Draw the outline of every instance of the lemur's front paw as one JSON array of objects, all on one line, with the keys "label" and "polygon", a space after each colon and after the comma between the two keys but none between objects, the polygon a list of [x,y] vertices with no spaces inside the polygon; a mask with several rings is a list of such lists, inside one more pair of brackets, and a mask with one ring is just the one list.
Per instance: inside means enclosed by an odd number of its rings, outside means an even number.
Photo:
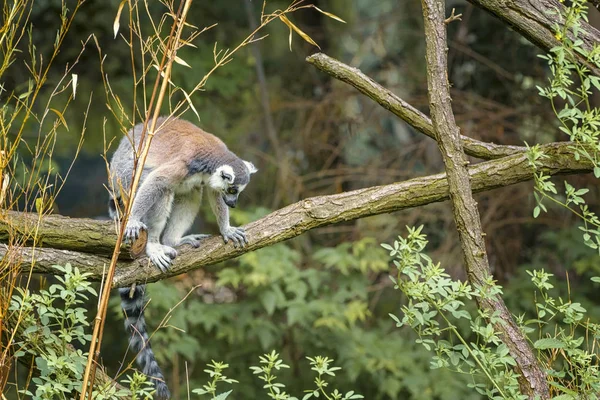
[{"label": "lemur's front paw", "polygon": [[198,248],[200,245],[202,240],[207,238],[211,236],[212,235],[204,234],[192,234],[184,236],[181,240],[180,240],[178,245],[181,245],[188,244],[194,247],[194,248]]},{"label": "lemur's front paw", "polygon": [[126,227],[125,232],[125,240],[129,242],[133,242],[139,237],[142,230],[147,230],[147,226],[140,221],[133,220],[129,220]]},{"label": "lemur's front paw", "polygon": [[172,260],[176,258],[177,252],[174,248],[157,243],[146,243],[146,253],[150,259],[152,263],[158,267],[162,272],[166,272],[170,267],[172,263]]},{"label": "lemur's front paw", "polygon": [[248,241],[245,232],[243,228],[235,227],[229,227],[225,229],[221,233],[224,239],[224,243],[228,243],[230,239],[236,249],[238,246],[242,247],[249,242]]}]

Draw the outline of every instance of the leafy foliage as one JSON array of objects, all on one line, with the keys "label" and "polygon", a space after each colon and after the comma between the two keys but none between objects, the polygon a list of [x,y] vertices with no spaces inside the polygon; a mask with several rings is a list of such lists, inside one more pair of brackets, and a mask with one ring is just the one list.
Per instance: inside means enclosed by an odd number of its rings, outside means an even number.
[{"label": "leafy foliage", "polygon": [[[84,368],[87,361],[87,354],[73,346],[76,342],[84,346],[92,337],[84,331],[89,325],[87,318],[87,310],[82,306],[90,294],[96,297],[97,293],[86,279],[89,274],[80,272],[78,268],[68,264],[64,266],[52,266],[63,276],[57,276],[58,283],[54,283],[46,290],[42,290],[38,293],[32,293],[27,289],[17,288],[17,293],[12,298],[10,309],[21,322],[23,341],[14,343],[18,349],[14,355],[16,358],[28,356],[34,359],[36,376],[30,380],[36,389],[20,389],[26,396],[36,400],[49,399],[69,399],[74,391],[80,392]],[[94,396],[99,399],[107,399],[128,398],[134,392],[134,398],[151,399],[154,390],[151,382],[147,382],[146,375],[136,373],[131,377],[127,377],[124,382],[129,384],[130,390],[117,390],[110,382],[94,391]]]},{"label": "leafy foliage", "polygon": [[[591,98],[593,88],[600,91],[600,79],[591,72],[590,65],[600,69],[600,44],[594,43],[589,47],[579,37],[582,21],[587,21],[587,2],[583,0],[575,0],[567,7],[548,11],[555,17],[554,29],[556,38],[560,44],[551,49],[549,54],[539,56],[547,61],[552,75],[548,87],[538,87],[540,95],[549,99],[553,110],[560,124],[559,130],[566,134],[573,143],[572,147],[576,161],[583,157],[593,163],[595,177],[600,179],[600,108],[592,106]],[[529,148],[529,162],[535,171],[535,194],[536,205],[533,212],[534,217],[538,217],[541,211],[548,212],[543,200],[548,199],[569,210],[580,218],[584,224],[581,228],[584,244],[600,252],[600,220],[595,213],[591,211],[582,196],[590,191],[586,188],[576,189],[565,181],[565,196],[561,199],[557,198],[557,187],[544,172],[539,170],[537,160],[544,156],[537,145]],[[583,55],[589,65],[574,62],[576,54]],[[556,103],[563,103],[563,108],[559,111]]]},{"label": "leafy foliage", "polygon": [[[421,227],[408,229],[408,236],[399,238],[392,245],[382,244],[390,253],[398,270],[398,277],[392,277],[395,287],[405,293],[409,300],[408,304],[402,307],[403,318],[390,314],[398,327],[409,326],[419,335],[416,342],[435,354],[431,358],[431,368],[447,368],[458,373],[469,373],[474,381],[468,385],[491,399],[511,398],[528,398],[519,392],[518,378],[512,368],[516,363],[509,353],[509,349],[499,339],[492,323],[502,323],[495,315],[484,315],[479,310],[476,316],[468,310],[467,303],[479,298],[491,297],[502,294],[502,289],[490,278],[481,287],[473,288],[467,283],[452,280],[439,265],[423,254],[427,241]],[[549,384],[560,398],[594,398],[600,386],[598,375],[598,344],[600,324],[591,322],[584,307],[580,303],[550,295],[552,275],[542,270],[527,271],[540,297],[535,302],[535,315],[528,319],[523,315],[516,318],[521,330],[531,338],[538,337],[531,342],[548,374]],[[469,330],[476,340],[469,340],[456,326],[462,318],[469,321]]]},{"label": "leafy foliage", "polygon": [[[392,279],[396,288],[402,291],[409,299],[408,304],[402,307],[403,318],[390,314],[397,327],[410,326],[420,338],[416,341],[435,354],[431,361],[431,368],[449,368],[458,373],[467,373],[473,377],[473,382],[468,385],[482,395],[492,398],[507,398],[524,399],[528,397],[520,394],[517,376],[512,368],[516,364],[507,347],[501,342],[492,325],[500,321],[497,315],[484,315],[480,309],[476,315],[472,315],[465,307],[465,303],[477,297],[492,298],[501,293],[501,288],[490,278],[480,288],[472,288],[467,282],[453,281],[444,270],[423,252],[427,242],[421,228],[408,228],[407,238],[400,237],[391,245],[385,244],[381,246],[389,251],[391,256],[396,258],[394,262],[398,269],[398,276]],[[458,320],[462,318],[469,321],[470,330],[476,335],[476,341],[469,343],[451,320]],[[448,339],[438,338],[446,331],[449,335]]]},{"label": "leafy foliage", "polygon": [[[406,394],[418,399],[434,399],[469,398],[466,376],[458,379],[441,368],[430,372],[427,352],[419,345],[415,345],[408,331],[401,335],[396,334],[391,323],[382,318],[401,301],[392,291],[388,291],[385,275],[389,268],[386,250],[377,247],[373,238],[364,238],[355,242],[315,250],[310,258],[303,258],[295,241],[283,243],[243,255],[236,264],[226,265],[215,277],[199,275],[193,279],[206,283],[194,292],[205,301],[199,301],[192,296],[172,312],[169,324],[179,329],[160,329],[153,334],[154,349],[164,366],[177,357],[197,363],[201,360],[222,360],[228,363],[229,376],[234,376],[248,397],[261,396],[262,390],[244,368],[258,358],[269,363],[259,366],[270,370],[290,383],[285,393],[299,393],[311,384],[310,376],[303,372],[302,360],[313,353],[329,357],[318,362],[331,365],[330,359],[335,358],[344,372],[336,377],[342,397],[352,389],[373,398],[397,397]],[[146,309],[147,321],[160,321],[163,314],[169,311],[187,289],[182,283],[172,281],[153,284],[150,293],[152,306]],[[270,356],[262,355],[274,348],[290,360],[289,369],[280,365]],[[235,219],[240,223],[257,217],[251,213],[235,211]],[[190,377],[190,386],[203,385],[195,374]],[[257,210],[257,214],[264,214],[267,210]],[[384,291],[379,302],[379,289]],[[275,382],[263,383],[278,385],[279,379]],[[240,350],[231,353],[232,347]],[[268,381],[272,376],[264,375]]]}]

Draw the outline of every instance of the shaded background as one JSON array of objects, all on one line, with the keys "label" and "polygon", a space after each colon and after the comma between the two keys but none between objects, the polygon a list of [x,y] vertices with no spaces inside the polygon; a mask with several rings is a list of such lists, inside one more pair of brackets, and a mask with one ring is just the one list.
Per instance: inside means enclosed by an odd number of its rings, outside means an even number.
[{"label": "shaded background", "polygon": [[[234,399],[259,398],[261,383],[247,367],[258,364],[258,355],[276,349],[291,368],[280,375],[283,382],[298,396],[313,380],[305,356],[327,355],[343,368],[333,385],[345,391],[352,389],[370,399],[436,399],[477,398],[465,385],[471,378],[428,368],[431,354],[415,343],[411,330],[396,328],[387,313],[398,313],[405,299],[390,287],[388,255],[378,245],[406,232],[404,226],[424,224],[429,240],[428,253],[456,278],[464,278],[462,257],[449,204],[443,203],[321,228],[284,243],[226,262],[218,274],[197,271],[152,285],[147,317],[151,328],[195,285],[201,284],[174,313],[169,323],[187,332],[165,327],[154,334],[153,344],[175,398],[186,397],[186,369],[192,389],[208,379],[203,366],[212,359],[230,363],[227,375],[241,381],[234,387]],[[287,27],[278,21],[265,28],[269,36],[253,48],[245,48],[210,78],[205,91],[192,96],[201,121],[191,112],[184,117],[222,138],[236,154],[255,163],[259,170],[243,194],[232,218],[240,224],[307,197],[395,182],[444,171],[436,144],[348,86],[334,80],[303,61],[317,50],[296,36],[289,52]],[[463,1],[446,2],[464,17],[449,26],[449,73],[456,119],[464,135],[501,144],[543,143],[567,138],[559,135],[556,119],[547,100],[537,95],[536,85],[546,85],[548,71],[540,51],[493,17]],[[534,291],[524,270],[544,268],[557,276],[557,290],[565,292],[567,271],[572,291],[594,316],[598,297],[588,277],[599,274],[598,257],[583,244],[574,217],[556,208],[534,220],[531,181],[477,195],[491,266],[506,294],[506,300],[513,313],[534,316]],[[391,0],[313,0],[314,4],[348,21],[344,25],[309,9],[296,13],[290,18],[319,44],[323,52],[359,69],[425,113],[428,109],[423,29],[420,2]],[[89,44],[74,72],[80,76],[77,98],[65,115],[71,129],[60,133],[55,153],[60,172],[64,172],[73,158],[89,96],[93,96],[84,146],[56,203],[59,213],[74,217],[106,218],[106,166],[102,156],[105,141],[122,135],[106,107],[97,50]],[[185,48],[180,54],[194,69],[176,66],[172,79],[188,91],[211,68],[213,43],[232,48],[251,31],[245,0],[193,3],[188,20],[197,27],[219,24],[196,40],[197,49]],[[124,104],[132,104],[129,51],[121,39],[113,39],[112,26],[119,0],[84,3],[55,65],[54,82],[80,51],[80,40],[94,33],[106,57],[105,70]],[[117,373],[126,348],[118,302],[113,300],[103,347],[104,362],[111,374]],[[59,0],[39,1],[33,11],[34,40],[41,51],[51,48],[60,10]],[[591,189],[585,199],[593,210],[598,204],[598,189],[589,175],[566,178],[577,187],[585,185]],[[218,233],[208,206],[203,207],[196,229]],[[27,73],[14,67],[6,82],[9,89],[26,85]],[[256,77],[257,54],[267,76],[263,82]],[[268,92],[269,110],[262,109],[261,85]],[[248,2],[256,20],[263,2]],[[289,2],[268,1],[268,8],[284,8]],[[590,10],[592,23],[599,19],[596,11]],[[554,181],[562,188],[563,176]]]}]

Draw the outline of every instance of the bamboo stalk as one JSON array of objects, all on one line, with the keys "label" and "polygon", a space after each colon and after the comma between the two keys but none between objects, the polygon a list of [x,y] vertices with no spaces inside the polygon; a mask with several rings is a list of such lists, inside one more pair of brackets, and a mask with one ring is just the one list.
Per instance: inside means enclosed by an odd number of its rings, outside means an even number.
[{"label": "bamboo stalk", "polygon": [[[125,214],[121,221],[117,240],[101,296],[98,312],[94,322],[94,328],[88,354],[88,359],[83,379],[80,400],[84,400],[89,389],[89,396],[91,400],[92,386],[88,382],[93,381],[102,341],[107,307],[113,280],[124,232],[137,190],[147,156],[155,130],[161,107],[168,85],[181,34],[183,30],[187,14],[191,6],[192,0],[186,0],[180,4],[178,13],[175,17],[163,57],[163,61],[167,58],[166,67],[163,75],[160,67],[156,83],[162,78],[162,83],[154,111],[151,126],[138,162],[135,166],[135,174],[131,186]],[[147,118],[144,124],[144,131],[147,126]],[[141,138],[145,136],[143,130]],[[175,30],[175,38],[172,37]]]}]

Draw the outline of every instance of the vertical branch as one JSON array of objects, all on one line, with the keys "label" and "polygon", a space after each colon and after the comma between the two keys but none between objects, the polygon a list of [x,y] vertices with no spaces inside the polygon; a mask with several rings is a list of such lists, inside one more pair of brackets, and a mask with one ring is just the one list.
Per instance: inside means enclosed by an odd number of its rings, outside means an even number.
[{"label": "vertical branch", "polygon": [[[470,179],[467,167],[468,163],[460,140],[460,133],[452,111],[447,72],[447,51],[444,0],[422,0],[423,13],[426,38],[426,50],[428,93],[430,107],[436,139],[444,161],[455,220],[464,257],[469,281],[474,287],[483,287],[491,275],[477,205],[473,197]],[[488,317],[497,312],[499,322],[494,323],[494,328],[516,362],[516,369],[520,376],[519,380],[521,391],[531,398],[547,399],[550,397],[545,373],[541,368],[526,339],[519,329],[501,297],[496,296],[489,298],[478,298],[478,305]]]}]

